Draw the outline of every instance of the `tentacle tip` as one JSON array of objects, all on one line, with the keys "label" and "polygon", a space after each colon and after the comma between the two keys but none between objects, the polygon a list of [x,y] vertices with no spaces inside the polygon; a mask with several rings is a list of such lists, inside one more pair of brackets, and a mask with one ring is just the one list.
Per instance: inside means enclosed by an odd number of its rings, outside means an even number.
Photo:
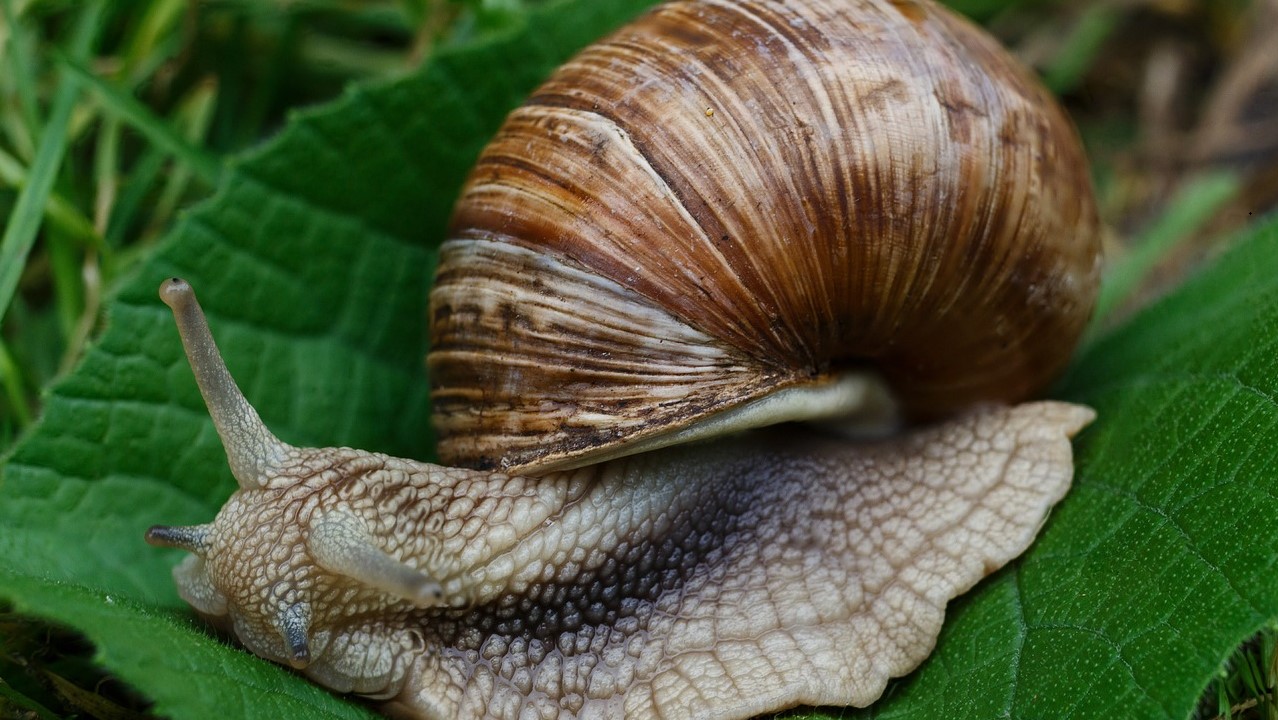
[{"label": "tentacle tip", "polygon": [[158,291],[161,299],[166,305],[175,310],[180,306],[194,298],[194,291],[190,284],[182,278],[176,277],[170,277],[162,282]]},{"label": "tentacle tip", "polygon": [[305,669],[310,663],[310,655],[309,648],[304,644],[300,647],[290,647],[290,655],[288,658],[288,664],[295,669],[300,670]]},{"label": "tentacle tip", "polygon": [[286,609],[280,619],[280,630],[285,642],[288,664],[296,669],[303,669],[310,664],[311,656],[308,638],[310,608],[303,603],[297,603]]},{"label": "tentacle tip", "polygon": [[209,525],[186,526],[171,526],[155,525],[148,529],[144,536],[145,541],[152,546],[181,549],[203,557],[209,549],[209,536],[211,529]]},{"label": "tentacle tip", "polygon": [[149,528],[144,535],[144,540],[150,545],[157,547],[166,547],[167,545],[163,539],[168,528],[165,526],[156,525]]},{"label": "tentacle tip", "polygon": [[319,514],[313,521],[307,543],[310,553],[318,566],[334,574],[346,577],[420,607],[430,607],[441,604],[443,593],[441,583],[433,577],[386,552],[369,533],[362,520],[347,509],[337,509]]},{"label": "tentacle tip", "polygon": [[438,582],[423,579],[423,581],[415,588],[415,592],[407,599],[419,608],[427,608],[437,606],[441,604],[443,599],[443,588]]}]

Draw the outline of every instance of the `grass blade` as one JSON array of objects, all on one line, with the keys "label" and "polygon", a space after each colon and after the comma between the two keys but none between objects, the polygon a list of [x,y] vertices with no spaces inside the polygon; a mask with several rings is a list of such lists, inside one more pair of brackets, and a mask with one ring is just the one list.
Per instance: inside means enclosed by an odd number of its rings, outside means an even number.
[{"label": "grass blade", "polygon": [[187,142],[172,128],[130,95],[105,82],[81,63],[72,58],[60,56],[58,60],[63,69],[93,89],[101,100],[106,111],[118,117],[138,131],[151,143],[172,155],[210,186],[216,187],[222,172],[222,163],[220,159],[204,150]]},{"label": "grass blade", "polygon": [[[0,241],[0,325],[6,315],[28,256],[41,225],[43,215],[67,145],[69,121],[79,92],[77,79],[64,73],[47,122],[42,130],[35,158],[28,174],[28,181],[19,194]],[[100,25],[104,4],[100,1],[87,6],[73,31],[72,52],[77,58],[87,56]]]},{"label": "grass blade", "polygon": [[1044,72],[1044,83],[1057,95],[1075,90],[1085,74],[1091,67],[1107,39],[1113,34],[1123,16],[1118,7],[1103,3],[1094,5],[1086,9],[1066,38],[1056,57]]},{"label": "grass blade", "polygon": [[0,0],[0,11],[9,31],[10,51],[4,59],[11,70],[21,116],[30,132],[35,132],[40,123],[34,70],[27,61],[32,55],[28,42],[28,35],[20,23],[13,0]]},{"label": "grass blade", "polygon": [[25,389],[22,383],[22,375],[15,361],[2,340],[0,340],[0,387],[3,387],[6,399],[10,406],[10,415],[16,422],[17,429],[22,429],[29,425],[33,418],[32,410],[26,398]]},{"label": "grass blade", "polygon": [[1237,176],[1231,173],[1217,173],[1201,177],[1185,185],[1169,205],[1169,210],[1132,245],[1132,251],[1111,266],[1103,281],[1094,316],[1104,320],[1140,285],[1161,259],[1181,242],[1188,239],[1226,203],[1238,193],[1241,185]]},{"label": "grass blade", "polygon": [[[103,243],[92,222],[69,200],[56,192],[51,191],[44,212],[45,221],[53,228],[75,240],[86,247],[102,249]],[[27,184],[28,180],[27,170],[17,158],[0,149],[0,182],[12,188],[19,188]]]}]

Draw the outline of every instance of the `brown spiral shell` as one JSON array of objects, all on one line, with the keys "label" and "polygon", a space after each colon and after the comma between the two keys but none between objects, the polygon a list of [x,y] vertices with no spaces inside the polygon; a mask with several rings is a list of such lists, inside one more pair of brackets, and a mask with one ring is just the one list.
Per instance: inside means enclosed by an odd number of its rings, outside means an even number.
[{"label": "brown spiral shell", "polygon": [[432,350],[428,360],[444,463],[535,472],[569,458],[590,458],[603,447],[656,434],[786,387],[817,381],[844,367],[871,366],[888,380],[908,415],[937,418],[979,401],[1018,401],[1040,391],[1062,369],[1092,309],[1099,273],[1099,228],[1087,164],[1074,129],[1044,88],[979,29],[926,0],[681,0],[658,8],[576,56],[514,112],[478,161],[462,193],[431,298]]}]

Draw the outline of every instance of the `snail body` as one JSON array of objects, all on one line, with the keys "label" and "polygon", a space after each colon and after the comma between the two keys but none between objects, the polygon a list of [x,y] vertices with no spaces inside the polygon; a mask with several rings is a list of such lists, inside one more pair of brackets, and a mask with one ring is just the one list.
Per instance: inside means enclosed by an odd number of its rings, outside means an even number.
[{"label": "snail body", "polygon": [[[161,287],[240,488],[210,525],[151,528],[147,541],[192,552],[173,572],[183,598],[259,655],[290,665],[328,687],[378,698],[389,713],[412,717],[744,717],[801,704],[866,705],[931,651],[948,601],[1023,551],[1073,476],[1069,439],[1091,419],[1091,410],[1055,401],[1006,406],[1039,391],[1063,366],[1095,299],[1098,262],[1097,220],[1083,158],[1069,124],[1047,95],[977,30],[928,2],[873,0],[686,0],[665,4],[572,60],[513,115],[477,164],[458,205],[431,299],[431,375],[443,458],[471,469],[439,466],[346,448],[295,448],[274,438],[233,383],[189,285],[175,277]],[[748,429],[755,424],[844,415],[882,404],[886,392],[906,419],[946,421],[876,440],[853,440],[789,426]]]}]

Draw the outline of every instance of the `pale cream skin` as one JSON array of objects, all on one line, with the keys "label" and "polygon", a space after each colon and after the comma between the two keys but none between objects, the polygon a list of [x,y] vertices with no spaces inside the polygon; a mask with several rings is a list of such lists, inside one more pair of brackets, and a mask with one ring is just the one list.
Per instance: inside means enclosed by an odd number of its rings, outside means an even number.
[{"label": "pale cream skin", "polygon": [[[1059,374],[1085,325],[1098,287],[1101,235],[1086,160],[1069,120],[1035,79],[977,29],[930,2],[914,0],[704,0],[666,3],[568,62],[508,118],[462,188],[430,298],[432,404],[443,459],[514,474],[448,468],[356,450],[294,448],[273,437],[234,385],[188,285],[176,278],[162,287],[240,488],[207,526],[151,529],[148,540],[193,552],[174,572],[180,592],[200,613],[231,629],[248,648],[337,690],[375,697],[387,713],[414,718],[744,718],[800,705],[867,705],[932,651],[949,601],[1024,551],[1073,476],[1070,438],[1094,417],[1090,409],[1052,401],[965,411],[974,403],[1029,398]],[[898,407],[911,418],[959,417],[937,425],[871,441],[826,435],[829,420],[868,407]],[[851,362],[872,364],[894,388],[891,402],[860,379],[839,374]],[[824,426],[749,428],[771,422],[815,419]]]},{"label": "pale cream skin", "polygon": [[253,653],[292,666],[327,687],[377,698],[389,714],[421,718],[747,717],[801,704],[865,706],[880,696],[888,678],[907,673],[932,651],[947,602],[1025,550],[1072,477],[1071,437],[1094,417],[1088,408],[1053,401],[985,409],[941,425],[885,440],[858,442],[780,427],[532,478],[448,468],[358,450],[293,448],[274,438],[242,396],[222,362],[189,284],[173,278],[160,291],[177,319],[183,342],[240,487],[208,526],[152,528],[147,541],[193,552],[174,572],[181,595],[202,614],[231,629]]}]

